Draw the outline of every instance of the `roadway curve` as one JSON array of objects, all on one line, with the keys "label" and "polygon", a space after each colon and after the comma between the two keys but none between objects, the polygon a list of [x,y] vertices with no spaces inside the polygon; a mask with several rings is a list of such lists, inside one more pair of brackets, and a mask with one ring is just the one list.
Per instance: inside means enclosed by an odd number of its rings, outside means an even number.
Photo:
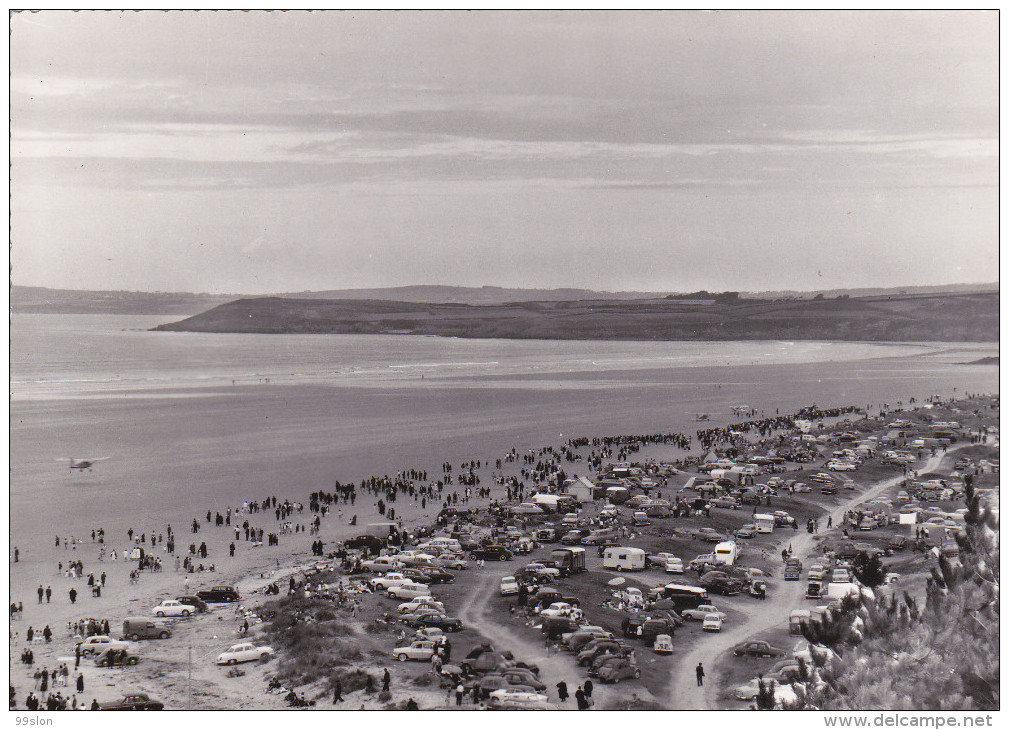
[{"label": "roadway curve", "polygon": [[[781,581],[781,587],[766,601],[753,603],[748,606],[745,619],[718,634],[707,637],[681,658],[678,671],[672,675],[664,698],[664,704],[671,709],[684,710],[717,709],[717,695],[719,687],[721,655],[736,645],[759,633],[773,628],[786,620],[788,611],[805,600],[804,582],[800,581]],[[831,516],[834,525],[840,526],[847,511],[864,502],[870,501],[901,482],[905,478],[903,474],[879,482],[868,490],[853,496],[822,517]],[[794,555],[805,562],[813,555],[816,535],[803,530],[777,543],[777,551],[790,544]],[[935,471],[946,456],[967,445],[961,444],[926,460],[918,467],[919,473]],[[703,689],[696,686],[695,668],[698,662],[704,662],[706,675]]]}]

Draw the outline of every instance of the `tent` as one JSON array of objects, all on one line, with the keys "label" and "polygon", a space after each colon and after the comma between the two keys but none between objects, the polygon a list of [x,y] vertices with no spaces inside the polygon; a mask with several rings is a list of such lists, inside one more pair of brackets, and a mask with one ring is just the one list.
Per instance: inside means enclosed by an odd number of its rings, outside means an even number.
[{"label": "tent", "polygon": [[564,484],[565,493],[574,495],[580,503],[592,502],[595,497],[595,486],[587,477],[582,476],[575,479],[569,483]]}]

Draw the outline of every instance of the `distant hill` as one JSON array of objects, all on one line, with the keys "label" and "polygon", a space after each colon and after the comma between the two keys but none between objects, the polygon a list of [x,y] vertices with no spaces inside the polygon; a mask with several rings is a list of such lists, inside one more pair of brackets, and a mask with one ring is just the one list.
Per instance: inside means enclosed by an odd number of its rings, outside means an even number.
[{"label": "distant hill", "polygon": [[186,315],[200,312],[212,307],[235,299],[237,295],[220,295],[185,293],[67,290],[36,287],[12,286],[10,290],[10,312],[15,313],[95,314],[157,314]]},{"label": "distant hill", "polygon": [[[488,305],[525,302],[631,301],[663,298],[678,299],[684,303],[707,304],[713,299],[723,302],[734,297],[757,299],[811,299],[815,296],[916,296],[939,293],[971,293],[998,291],[998,283],[985,285],[962,284],[926,287],[904,287],[888,289],[839,290],[828,292],[725,292],[720,294],[703,291],[687,293],[619,291],[607,292],[576,288],[535,289],[425,285],[379,288],[293,292],[267,295],[276,298],[306,300],[372,300],[425,303]],[[10,310],[14,313],[66,313],[191,315],[230,301],[258,297],[240,293],[230,294],[52,289],[40,287],[10,286]]]},{"label": "distant hill", "polygon": [[505,288],[492,286],[476,287],[465,287],[434,285],[417,285],[385,288],[333,290],[316,292],[310,291],[274,295],[280,298],[307,299],[336,299],[359,300],[373,299],[378,300],[423,303],[500,304],[509,302],[542,301],[619,300],[651,299],[663,296],[666,292],[608,292],[574,288],[536,289]]},{"label": "distant hill", "polygon": [[710,300],[686,299],[546,301],[486,305],[413,303],[400,301],[252,298],[222,304],[202,314],[155,328],[164,331],[276,333],[418,334],[474,338],[648,340],[750,340],[755,339],[877,341],[998,341],[999,328],[998,293],[823,298],[795,301],[716,297]]},{"label": "distant hill", "polygon": [[[10,293],[10,310],[14,313],[167,314],[185,315],[198,313],[220,304],[249,296],[241,294],[220,295],[178,292],[170,293],[158,292],[78,290],[54,289],[39,287],[12,286]],[[287,299],[335,299],[358,300],[374,299],[421,303],[449,303],[494,304],[524,301],[624,300],[660,297],[665,293],[629,292],[602,292],[573,288],[551,289],[521,289],[494,287],[462,287],[430,285],[400,287],[299,292],[270,295]]]}]

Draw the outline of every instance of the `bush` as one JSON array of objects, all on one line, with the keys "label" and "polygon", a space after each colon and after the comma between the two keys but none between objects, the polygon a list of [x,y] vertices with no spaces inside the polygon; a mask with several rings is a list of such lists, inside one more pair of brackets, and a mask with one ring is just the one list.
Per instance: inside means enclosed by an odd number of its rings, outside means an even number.
[{"label": "bush", "polygon": [[377,697],[378,701],[383,702],[389,702],[392,700],[392,696],[391,692],[387,691],[381,691]]}]

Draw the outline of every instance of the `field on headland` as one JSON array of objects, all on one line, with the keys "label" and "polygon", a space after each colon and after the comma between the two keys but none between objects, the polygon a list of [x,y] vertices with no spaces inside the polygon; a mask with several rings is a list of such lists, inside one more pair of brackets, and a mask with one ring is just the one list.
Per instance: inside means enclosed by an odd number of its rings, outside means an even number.
[{"label": "field on headland", "polygon": [[626,301],[593,300],[549,302],[522,302],[488,305],[410,303],[393,301],[312,300],[269,297],[236,300],[174,323],[162,325],[157,329],[172,331],[289,334],[296,333],[403,334],[482,338],[618,340],[768,340],[773,339],[867,341],[997,341],[999,324],[997,292],[961,294],[819,298],[810,300],[758,300],[723,294],[703,300],[672,298]]}]

